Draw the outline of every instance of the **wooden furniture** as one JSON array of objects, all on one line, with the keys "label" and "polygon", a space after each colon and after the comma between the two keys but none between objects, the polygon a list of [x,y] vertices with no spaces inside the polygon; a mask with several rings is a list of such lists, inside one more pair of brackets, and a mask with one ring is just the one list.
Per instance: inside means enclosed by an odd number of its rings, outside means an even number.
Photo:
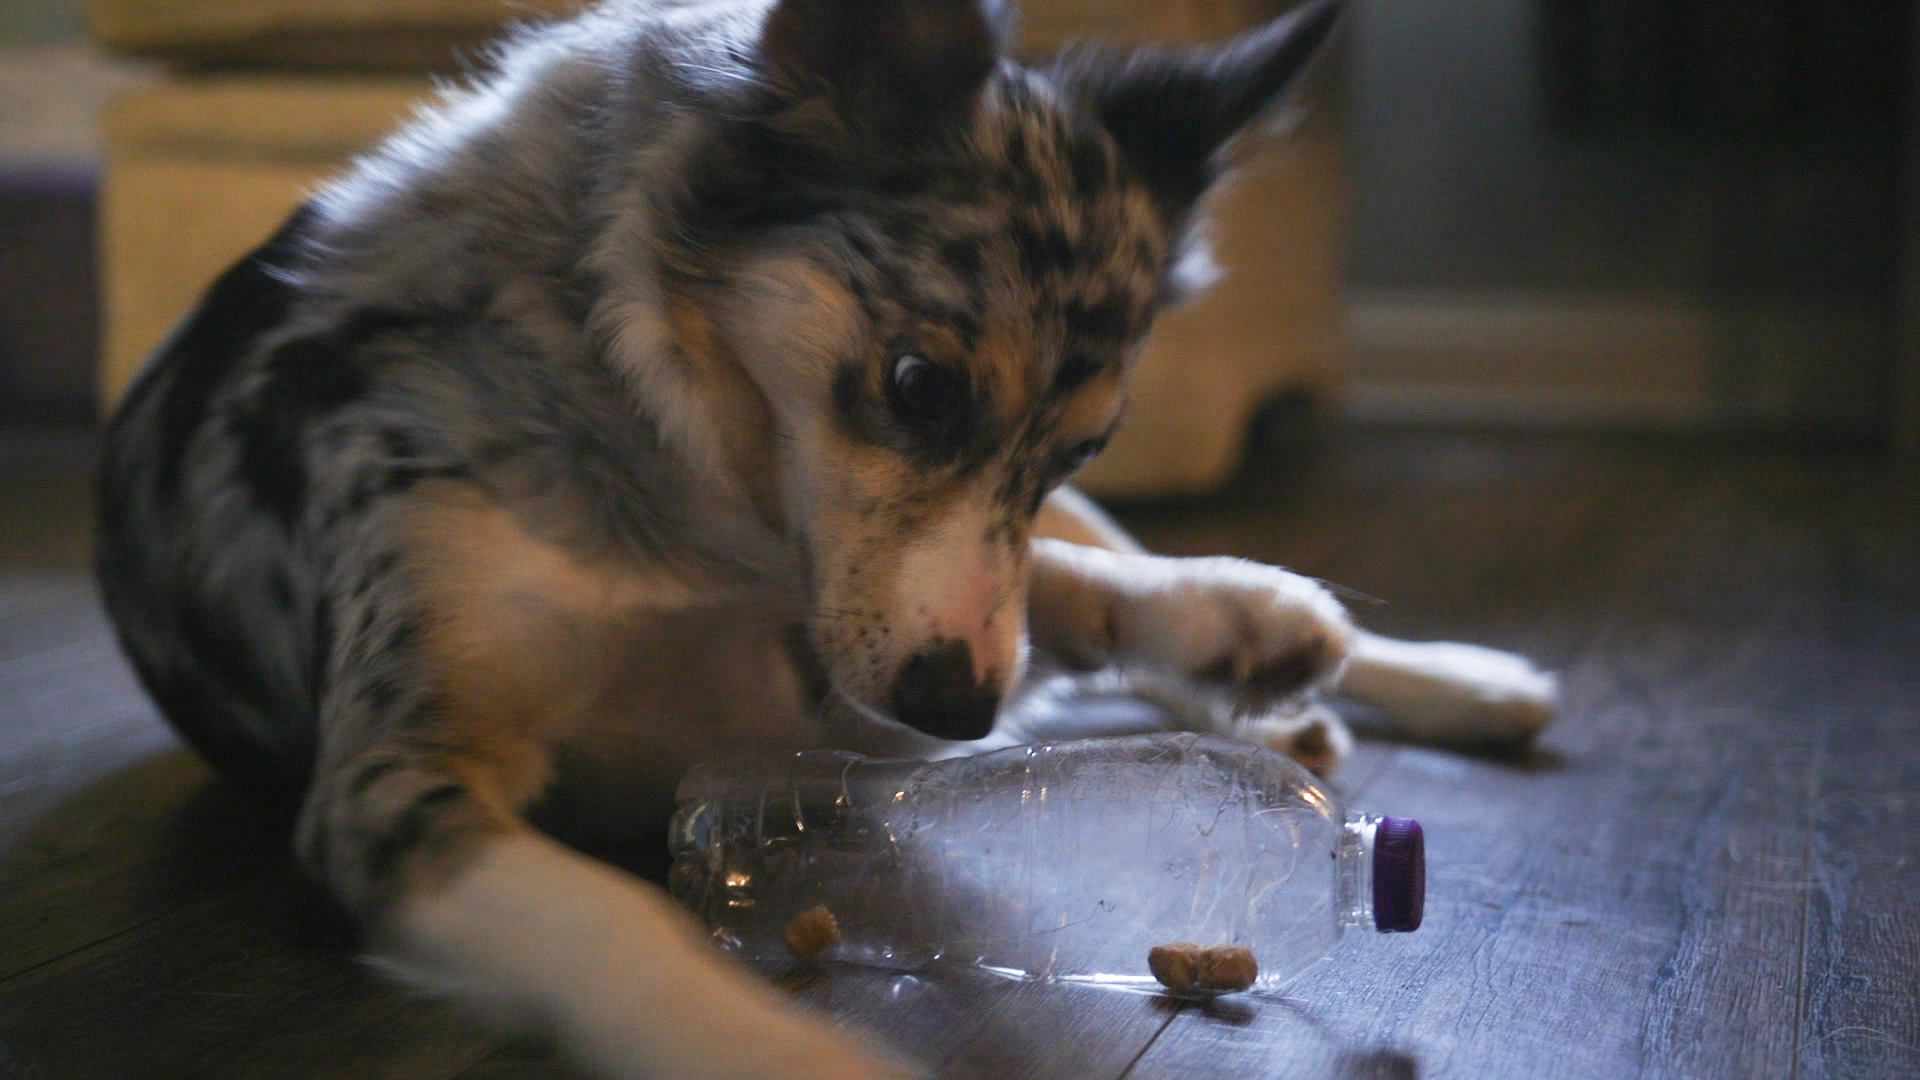
[{"label": "wooden furniture", "polygon": [[[109,46],[173,62],[173,77],[123,98],[107,114],[102,241],[106,314],[100,395],[109,408],[148,353],[218,272],[264,237],[309,191],[400,122],[430,90],[424,71],[487,33],[505,14],[536,14],[543,4],[507,8],[489,0],[279,0],[241,5],[208,0],[93,0],[96,33]],[[1243,171],[1214,207],[1217,259],[1229,273],[1208,296],[1163,318],[1140,372],[1131,419],[1104,457],[1084,474],[1085,487],[1108,494],[1143,495],[1206,490],[1227,477],[1241,457],[1250,419],[1262,402],[1282,392],[1327,393],[1335,380],[1338,353],[1341,148],[1336,115],[1322,108],[1290,138],[1258,137],[1242,147]],[[1026,6],[1023,29],[1026,52],[1046,56],[1073,37],[1094,33],[1113,41],[1218,39],[1269,14],[1271,5],[1204,0],[1159,4],[1138,0],[1054,0]]]}]

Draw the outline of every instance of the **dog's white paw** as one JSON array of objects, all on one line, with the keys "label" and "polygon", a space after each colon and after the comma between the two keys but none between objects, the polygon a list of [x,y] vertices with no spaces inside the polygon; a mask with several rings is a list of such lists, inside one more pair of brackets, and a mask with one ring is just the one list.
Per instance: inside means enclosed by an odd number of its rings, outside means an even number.
[{"label": "dog's white paw", "polygon": [[1353,738],[1346,725],[1333,710],[1318,700],[1296,699],[1272,710],[1236,717],[1228,733],[1287,755],[1318,776],[1329,776],[1352,750]]},{"label": "dog's white paw", "polygon": [[1525,742],[1547,725],[1558,707],[1558,680],[1519,655],[1473,645],[1447,642],[1406,642],[1362,633],[1355,638],[1351,661],[1339,686],[1343,694],[1384,709],[1398,722],[1406,734],[1417,738],[1456,741]]},{"label": "dog's white paw", "polygon": [[1107,673],[1099,677],[1107,693],[1119,689],[1156,707],[1165,727],[1224,735],[1253,742],[1293,758],[1318,776],[1330,775],[1352,750],[1353,738],[1343,719],[1312,692],[1297,694],[1273,705],[1251,708],[1234,702],[1229,695],[1170,675],[1141,672]]},{"label": "dog's white paw", "polygon": [[1277,568],[1233,558],[1156,559],[1158,573],[1143,581],[1116,605],[1117,636],[1126,643],[1127,659],[1160,665],[1198,684],[1228,690],[1246,711],[1256,712],[1334,679],[1344,663],[1354,630],[1342,606],[1317,582]]}]

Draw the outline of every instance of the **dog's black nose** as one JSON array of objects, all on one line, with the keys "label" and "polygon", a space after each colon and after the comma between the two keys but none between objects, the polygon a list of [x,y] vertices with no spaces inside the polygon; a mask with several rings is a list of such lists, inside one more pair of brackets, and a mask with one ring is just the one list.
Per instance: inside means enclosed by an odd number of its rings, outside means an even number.
[{"label": "dog's black nose", "polygon": [[984,737],[991,729],[1000,704],[1001,688],[997,680],[990,679],[984,684],[975,683],[970,646],[965,641],[937,639],[931,647],[907,660],[894,689],[894,713],[898,720],[924,733],[947,740],[970,741]]}]

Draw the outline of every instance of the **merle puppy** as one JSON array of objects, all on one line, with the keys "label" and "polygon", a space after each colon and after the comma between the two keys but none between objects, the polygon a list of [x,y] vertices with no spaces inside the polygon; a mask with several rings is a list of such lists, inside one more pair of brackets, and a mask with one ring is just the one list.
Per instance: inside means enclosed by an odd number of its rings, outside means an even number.
[{"label": "merle puppy", "polygon": [[1031,652],[1069,670],[1124,668],[1227,700],[1217,722],[1328,766],[1345,734],[1311,696],[1339,684],[1429,731],[1523,736],[1546,722],[1553,684],[1516,657],[1457,645],[1415,646],[1362,635],[1319,585],[1271,566],[1148,556],[1062,483],[1102,447],[1123,416],[1129,373],[1155,315],[1199,279],[1198,208],[1230,140],[1289,87],[1336,21],[1328,0],[1214,50],[1075,51],[1037,69],[1004,58],[1007,14],[977,0],[625,0],[514,36],[470,89],[451,94],[315,196],[272,240],[227,273],[156,356],[113,420],[104,471],[99,574],[125,649],[168,718],[234,780],[298,804],[297,854],[363,928],[370,953],[408,977],[547,1026],[587,1068],[619,1077],[872,1077],[912,1072],[728,965],[662,891],[579,850],[661,844],[675,782],[690,763],[824,746],[925,755],[1017,741]]}]

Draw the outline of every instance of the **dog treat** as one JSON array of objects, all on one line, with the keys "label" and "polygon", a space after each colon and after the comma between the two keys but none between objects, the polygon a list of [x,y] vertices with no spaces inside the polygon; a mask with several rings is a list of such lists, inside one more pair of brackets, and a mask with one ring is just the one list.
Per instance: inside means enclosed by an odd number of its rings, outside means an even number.
[{"label": "dog treat", "polygon": [[1161,984],[1176,992],[1234,992],[1249,989],[1257,978],[1258,966],[1250,950],[1244,947],[1229,945],[1203,946],[1191,943],[1171,943],[1150,949],[1148,960],[1150,971]]},{"label": "dog treat", "polygon": [[1201,989],[1235,993],[1252,987],[1258,975],[1258,965],[1250,949],[1238,946],[1216,946],[1202,952]]},{"label": "dog treat", "polygon": [[1200,946],[1190,943],[1176,943],[1153,947],[1149,952],[1148,961],[1150,971],[1161,984],[1172,990],[1179,991],[1191,990],[1198,981],[1198,957]]},{"label": "dog treat", "polygon": [[820,905],[795,915],[786,925],[784,938],[789,953],[800,959],[812,959],[829,947],[840,942],[843,938],[837,921],[827,907]]}]

